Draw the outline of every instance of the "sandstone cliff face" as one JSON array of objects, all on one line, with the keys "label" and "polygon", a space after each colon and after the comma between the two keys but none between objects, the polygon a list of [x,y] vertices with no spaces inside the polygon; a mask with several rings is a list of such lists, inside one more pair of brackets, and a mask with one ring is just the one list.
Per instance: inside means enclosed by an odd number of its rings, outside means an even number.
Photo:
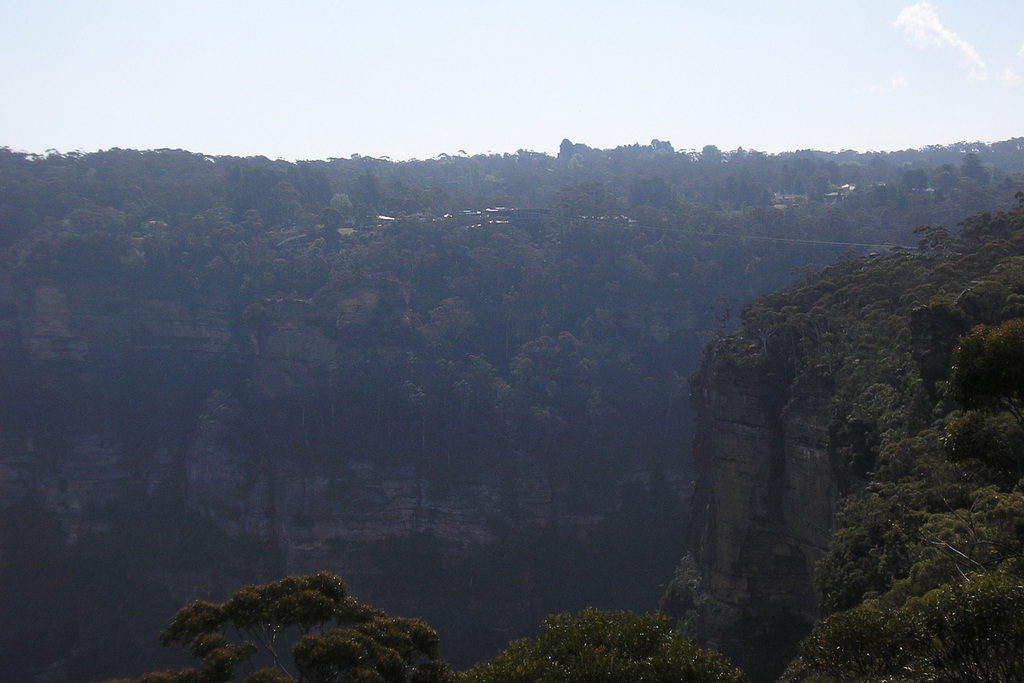
[{"label": "sandstone cliff face", "polygon": [[[129,296],[106,287],[95,287],[86,282],[70,289],[48,280],[36,285],[19,307],[7,288],[1,352],[5,359],[3,373],[10,386],[24,390],[27,396],[10,396],[4,431],[0,435],[0,508],[35,495],[60,517],[71,544],[77,541],[80,528],[90,509],[123,497],[131,489],[157,486],[166,481],[172,466],[167,443],[160,444],[141,458],[119,437],[111,423],[116,417],[108,404],[103,377],[111,372],[120,372],[128,354],[141,354],[151,359],[173,351],[197,359],[221,361],[238,354],[228,324],[224,297],[207,296],[190,309],[178,302]],[[42,428],[28,426],[18,411],[50,414]],[[42,405],[33,405],[33,383],[41,383]]]},{"label": "sandstone cliff face", "polygon": [[[384,301],[403,301],[401,288],[367,285],[322,302],[284,296],[263,301],[253,323],[240,323],[226,296],[209,292],[189,303],[126,295],[99,284],[44,281],[16,299],[6,287],[0,321],[4,382],[33,392],[43,404],[23,409],[54,416],[42,424],[11,412],[0,435],[0,511],[33,499],[58,519],[68,546],[117,537],[115,521],[98,513],[107,505],[141,500],[143,505],[182,505],[203,518],[227,544],[256,549],[252,557],[228,558],[233,574],[218,578],[216,568],[156,568],[149,579],[166,589],[178,605],[195,598],[217,598],[237,587],[240,575],[253,582],[326,569],[342,575],[359,599],[395,612],[417,614],[422,605],[415,585],[395,585],[418,573],[454,581],[446,599],[465,600],[452,608],[479,617],[477,640],[492,648],[507,644],[515,610],[523,613],[545,588],[528,564],[540,550],[534,539],[544,537],[545,553],[612,523],[622,511],[625,492],[663,487],[681,505],[687,487],[682,472],[624,463],[602,491],[587,491],[579,481],[526,452],[484,459],[454,476],[438,477],[413,457],[375,460],[346,453],[331,458],[309,457],[303,449],[286,452],[240,440],[243,423],[272,424],[295,405],[316,402],[308,397],[345,353],[344,336],[328,332],[356,327]],[[487,547],[498,569],[478,568],[466,579],[444,575]],[[262,406],[267,414],[245,415],[234,391],[250,391],[247,406]],[[126,439],[122,421],[140,420],[142,434]],[[500,574],[505,585],[489,585],[474,575]],[[189,529],[164,528],[169,538],[189,538]],[[414,553],[397,577],[393,572],[405,552]],[[477,656],[479,643],[464,647],[463,656]],[[463,666],[471,663],[450,650],[447,656]],[[430,549],[421,553],[418,539],[429,539]],[[171,376],[184,370],[192,374],[181,382]],[[519,618],[537,624],[538,615]]]},{"label": "sandstone cliff face", "polygon": [[177,301],[130,296],[106,286],[95,288],[84,282],[73,288],[64,288],[51,281],[43,281],[32,290],[29,306],[22,313],[23,346],[31,361],[42,364],[58,361],[93,362],[116,359],[127,351],[144,349],[163,350],[174,349],[197,354],[229,355],[237,352],[228,324],[226,297],[210,294],[202,297],[190,308]]},{"label": "sandstone cliff face", "polygon": [[692,401],[700,416],[694,447],[696,480],[689,537],[691,550],[701,570],[705,598],[699,613],[700,638],[755,676],[778,674],[794,653],[796,643],[808,631],[819,611],[813,583],[813,566],[825,550],[835,527],[834,514],[840,486],[828,447],[829,387],[824,384],[796,384],[783,365],[769,358],[747,359],[744,365],[722,361],[717,355],[719,341],[708,347],[701,370],[691,380]]},{"label": "sandstone cliff face", "polygon": [[[422,532],[460,543],[493,541],[492,522],[506,516],[528,527],[553,523],[589,527],[606,514],[567,509],[545,467],[530,455],[518,454],[499,468],[471,472],[454,488],[440,493],[414,465],[345,460],[331,465],[304,463],[283,456],[257,461],[230,438],[236,420],[229,396],[217,388],[210,395],[187,442],[158,447],[144,459],[145,469],[128,468],[128,446],[111,438],[97,421],[84,420],[81,433],[70,435],[56,451],[29,434],[9,429],[0,442],[0,505],[36,489],[61,512],[74,512],[109,499],[125,487],[142,484],[151,489],[166,482],[176,467],[184,468],[189,501],[215,518],[229,534],[279,540],[286,547],[320,548],[331,542],[368,541]],[[135,352],[181,352],[198,362],[210,358],[251,367],[251,382],[260,397],[277,400],[303,392],[323,374],[339,352],[338,344],[324,334],[311,301],[298,298],[276,298],[265,301],[259,332],[250,333],[247,345],[237,343],[229,321],[227,300],[209,295],[190,307],[174,301],[126,296],[81,285],[70,291],[49,280],[35,287],[25,310],[18,311],[9,300],[5,354],[19,357],[43,375],[51,368],[62,369],[54,381],[90,383],[95,375]],[[378,291],[362,290],[328,305],[332,322],[340,328],[373,310],[382,295]],[[650,472],[633,469],[622,473],[622,482],[649,481]],[[667,474],[677,487],[683,485],[671,472]]]}]

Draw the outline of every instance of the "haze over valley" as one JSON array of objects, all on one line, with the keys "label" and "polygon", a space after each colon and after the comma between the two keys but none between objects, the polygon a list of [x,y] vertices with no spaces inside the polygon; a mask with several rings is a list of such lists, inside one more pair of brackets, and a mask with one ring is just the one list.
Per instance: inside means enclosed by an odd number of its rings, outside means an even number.
[{"label": "haze over valley", "polygon": [[1023,7],[1018,3],[784,3],[706,8],[684,3],[327,3],[65,3],[9,3],[0,30],[0,586],[0,679],[36,683],[366,681],[458,683],[645,681],[1017,680],[1024,677],[1024,418],[1024,158]]}]

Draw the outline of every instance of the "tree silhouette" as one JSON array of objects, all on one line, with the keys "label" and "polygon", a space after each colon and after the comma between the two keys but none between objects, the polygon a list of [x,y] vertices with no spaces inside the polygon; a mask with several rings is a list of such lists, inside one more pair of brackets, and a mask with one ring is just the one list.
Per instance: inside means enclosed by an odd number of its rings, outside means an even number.
[{"label": "tree silhouette", "polygon": [[439,661],[439,640],[436,633],[421,620],[386,617],[384,612],[362,605],[347,595],[345,583],[337,577],[325,572],[302,577],[289,577],[275,583],[244,587],[222,605],[198,600],[178,612],[160,638],[163,645],[182,644],[201,663],[197,669],[145,674],[137,683],[226,683],[237,680],[253,683],[372,681],[383,683],[438,683],[452,679],[448,667]]}]

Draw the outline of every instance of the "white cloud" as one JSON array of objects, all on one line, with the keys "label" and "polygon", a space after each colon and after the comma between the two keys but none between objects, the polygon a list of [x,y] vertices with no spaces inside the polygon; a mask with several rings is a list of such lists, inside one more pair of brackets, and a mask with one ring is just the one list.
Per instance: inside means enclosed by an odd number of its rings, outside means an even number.
[{"label": "white cloud", "polygon": [[1012,67],[1006,67],[999,79],[1006,85],[1016,85],[1021,82],[1021,76],[1014,71]]},{"label": "white cloud", "polygon": [[945,48],[951,48],[959,52],[965,64],[970,70],[971,78],[985,78],[985,64],[973,46],[954,32],[943,26],[934,6],[923,0],[914,5],[904,8],[894,23],[894,27],[902,29],[914,43],[920,46],[933,45]]},{"label": "white cloud", "polygon": [[908,86],[908,81],[902,75],[893,78],[889,85],[885,86],[873,86],[867,89],[867,92],[878,94],[889,94],[895,92]]}]

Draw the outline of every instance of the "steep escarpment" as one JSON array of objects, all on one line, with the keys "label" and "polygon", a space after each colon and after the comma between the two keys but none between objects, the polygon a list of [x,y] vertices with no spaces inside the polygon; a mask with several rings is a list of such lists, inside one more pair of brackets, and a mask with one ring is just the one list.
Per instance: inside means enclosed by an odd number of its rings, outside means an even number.
[{"label": "steep escarpment", "polygon": [[[107,277],[39,278],[22,277],[4,290],[2,339],[3,429],[0,435],[0,506],[5,512],[0,566],[6,586],[34,585],[39,593],[4,593],[0,602],[19,629],[5,634],[4,671],[48,672],[57,679],[106,676],[169,659],[138,639],[160,630],[171,608],[198,597],[225,595],[242,583],[326,569],[343,576],[357,596],[397,612],[425,616],[448,637],[448,659],[467,664],[506,644],[513,633],[529,633],[547,612],[583,607],[599,598],[622,607],[654,603],[659,581],[681,553],[686,482],[682,467],[626,458],[616,463],[594,461],[594,475],[573,473],[573,462],[522,447],[498,451],[484,442],[469,460],[465,444],[439,442],[429,414],[410,348],[367,344],[375,316],[409,316],[408,285],[371,280],[314,297],[272,295],[242,310],[225,290],[212,287],[188,297],[162,298],[120,288]],[[467,421],[484,392],[510,391],[481,359],[457,380]],[[43,593],[65,601],[74,620],[67,630],[39,634],[33,625],[47,612]],[[631,584],[607,554],[619,547],[648,562],[649,581]],[[123,670],[103,669],[103,657],[121,642],[136,654],[120,659]],[[652,514],[674,521],[637,533],[641,520]],[[118,623],[106,623],[105,610],[129,615]]]},{"label": "steep escarpment", "polygon": [[[926,480],[941,470],[947,490],[933,499],[952,501],[971,476],[937,467],[943,459],[940,439],[952,407],[943,390],[951,355],[959,336],[978,323],[992,324],[1022,315],[1024,216],[1020,209],[1003,214],[984,214],[964,222],[957,237],[940,228],[923,229],[920,249],[842,262],[813,273],[783,291],[759,299],[745,308],[737,330],[708,344],[700,370],[691,379],[692,400],[700,416],[694,448],[696,475],[690,532],[691,550],[701,573],[698,619],[699,638],[720,650],[759,679],[769,680],[780,673],[818,617],[889,590],[915,563],[912,554],[890,547],[873,549],[861,538],[862,556],[833,550],[824,569],[817,564],[825,557],[843,520],[856,525],[856,506],[842,507],[846,494],[876,496],[907,483],[907,489],[926,490]],[[869,556],[886,565],[866,570],[856,564]]]},{"label": "steep escarpment", "polygon": [[835,526],[835,503],[843,486],[828,439],[831,387],[828,381],[795,383],[787,367],[768,358],[755,358],[746,368],[717,356],[715,344],[707,350],[703,366],[691,381],[692,400],[701,417],[694,445],[696,481],[689,541],[703,574],[706,597],[700,608],[701,639],[748,670],[777,670],[793,656],[792,645],[813,623],[819,610],[814,589],[814,565],[828,543]]}]

